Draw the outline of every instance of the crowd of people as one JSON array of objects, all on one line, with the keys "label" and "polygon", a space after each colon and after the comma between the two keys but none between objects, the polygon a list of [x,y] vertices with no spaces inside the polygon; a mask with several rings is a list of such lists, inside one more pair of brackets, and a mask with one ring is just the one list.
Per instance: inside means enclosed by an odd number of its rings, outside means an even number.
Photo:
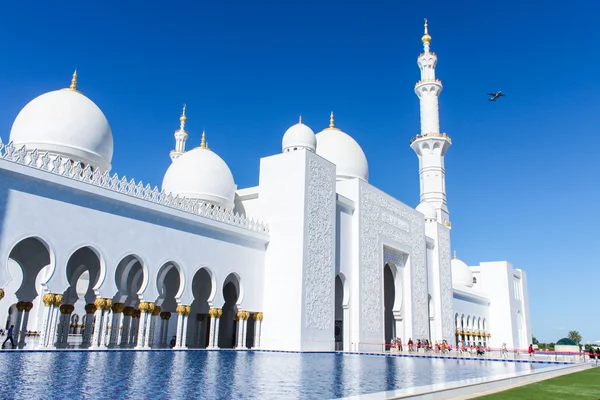
[{"label": "crowd of people", "polygon": [[417,339],[416,344],[411,337],[405,345],[403,343],[401,338],[396,337],[391,339],[391,345],[392,349],[399,351],[418,352],[428,352],[432,351],[436,353],[447,354],[453,347],[449,345],[446,340],[440,342],[436,340],[433,344],[427,339]]}]

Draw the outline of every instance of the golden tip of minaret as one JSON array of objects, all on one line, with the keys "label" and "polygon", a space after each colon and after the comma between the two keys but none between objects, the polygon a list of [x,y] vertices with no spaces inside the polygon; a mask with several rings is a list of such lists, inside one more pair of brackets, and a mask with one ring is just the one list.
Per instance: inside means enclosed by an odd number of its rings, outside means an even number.
[{"label": "golden tip of minaret", "polygon": [[200,148],[207,148],[207,144],[206,139],[205,130],[203,130],[201,140]]},{"label": "golden tip of minaret", "polygon": [[300,115],[299,118],[299,122],[297,123],[302,124],[302,115]]},{"label": "golden tip of minaret", "polygon": [[424,34],[422,37],[422,43],[424,44],[426,43],[430,43],[431,39],[431,37],[428,33],[428,23],[426,17],[424,20]]},{"label": "golden tip of minaret", "polygon": [[75,69],[74,74],[73,72],[71,84],[69,88],[69,89],[73,90],[77,90],[77,69]]},{"label": "golden tip of minaret", "polygon": [[330,123],[329,128],[333,128],[335,127],[334,124],[334,112],[332,111],[330,115]]},{"label": "golden tip of minaret", "polygon": [[184,104],[183,107],[182,113],[180,117],[180,121],[182,122],[186,122],[187,118],[185,112],[186,114],[186,104]]},{"label": "golden tip of minaret", "polygon": [[456,250],[454,252],[454,259],[457,259]]}]

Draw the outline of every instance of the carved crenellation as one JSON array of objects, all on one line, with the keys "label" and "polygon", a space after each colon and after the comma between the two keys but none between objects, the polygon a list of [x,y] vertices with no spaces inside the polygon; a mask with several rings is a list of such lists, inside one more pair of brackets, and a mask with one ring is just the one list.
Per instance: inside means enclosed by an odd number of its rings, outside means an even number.
[{"label": "carved crenellation", "polygon": [[439,227],[439,251],[438,255],[439,259],[440,289],[440,297],[442,310],[442,331],[443,339],[449,340],[453,338],[454,334],[453,300],[453,296],[451,272],[451,264],[450,231],[444,227]]},{"label": "carved crenellation", "polygon": [[306,327],[321,330],[330,329],[333,325],[334,296],[332,281],[334,274],[335,200],[335,170],[333,166],[325,163],[320,160],[310,159],[308,167],[307,213],[308,221],[307,227],[308,238],[307,249],[305,254],[307,258],[305,276],[305,293]]},{"label": "carved crenellation", "polygon": [[[398,206],[396,202],[372,189],[365,184],[361,184],[360,191],[360,287],[362,330],[369,332],[382,332],[382,292],[383,267],[379,253],[380,237],[386,238],[410,248],[410,265],[412,301],[412,337],[428,337],[428,308],[427,275],[425,259],[425,249],[424,222],[423,218],[408,206]],[[406,224],[393,226],[382,221],[383,214],[387,222],[391,219],[386,215],[393,215],[397,221],[406,221]],[[403,229],[406,225],[410,228],[408,232]]]},{"label": "carved crenellation", "polygon": [[151,188],[148,183],[144,186],[142,182],[137,182],[133,179],[128,180],[125,176],[120,178],[116,173],[110,176],[108,172],[92,168],[88,165],[83,166],[80,162],[46,153],[39,154],[37,148],[30,152],[23,146],[17,147],[11,142],[5,145],[0,140],[0,158],[37,169],[83,182],[115,192],[124,194],[210,219],[257,232],[268,234],[270,229],[266,223],[247,217],[213,204],[195,199],[189,199],[168,194],[163,191],[159,191],[157,187]]}]

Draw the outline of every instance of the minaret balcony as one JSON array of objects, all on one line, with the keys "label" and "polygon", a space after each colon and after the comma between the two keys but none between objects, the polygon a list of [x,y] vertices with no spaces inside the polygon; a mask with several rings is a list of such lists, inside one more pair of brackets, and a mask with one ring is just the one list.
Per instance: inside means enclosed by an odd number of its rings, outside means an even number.
[{"label": "minaret balcony", "polygon": [[440,138],[445,140],[446,141],[450,144],[452,144],[452,141],[450,137],[445,133],[421,133],[423,134],[418,134],[412,139],[411,139],[410,143],[412,146],[412,143],[420,139]]},{"label": "minaret balcony", "polygon": [[442,81],[437,79],[424,79],[426,80],[421,80],[416,83],[415,86],[415,91],[419,86],[429,84],[433,84],[441,87],[442,85]]}]

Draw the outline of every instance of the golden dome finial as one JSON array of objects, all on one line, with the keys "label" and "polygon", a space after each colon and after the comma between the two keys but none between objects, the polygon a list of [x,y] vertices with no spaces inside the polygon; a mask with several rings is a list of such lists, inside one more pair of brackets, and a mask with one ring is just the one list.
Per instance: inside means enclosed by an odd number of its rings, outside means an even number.
[{"label": "golden dome finial", "polygon": [[297,123],[302,124],[302,115],[300,114],[299,118],[299,122]]},{"label": "golden dome finial", "polygon": [[187,121],[186,112],[186,104],[184,104],[183,107],[182,113],[180,117],[180,122],[185,123]]},{"label": "golden dome finial", "polygon": [[200,148],[204,148],[204,149],[208,148],[207,145],[206,139],[205,130],[203,130],[202,135],[201,141]]},{"label": "golden dome finial", "polygon": [[334,112],[332,111],[330,115],[330,123],[329,128],[333,128],[335,127],[334,124]]},{"label": "golden dome finial", "polygon": [[454,252],[454,259],[457,259],[456,250]]},{"label": "golden dome finial", "polygon": [[422,43],[424,44],[426,43],[430,43],[431,39],[431,37],[428,33],[428,23],[426,17],[424,20],[424,34],[422,37]]},{"label": "golden dome finial", "polygon": [[71,90],[77,91],[77,69],[75,69],[74,74],[73,72],[71,84],[69,88]]}]

